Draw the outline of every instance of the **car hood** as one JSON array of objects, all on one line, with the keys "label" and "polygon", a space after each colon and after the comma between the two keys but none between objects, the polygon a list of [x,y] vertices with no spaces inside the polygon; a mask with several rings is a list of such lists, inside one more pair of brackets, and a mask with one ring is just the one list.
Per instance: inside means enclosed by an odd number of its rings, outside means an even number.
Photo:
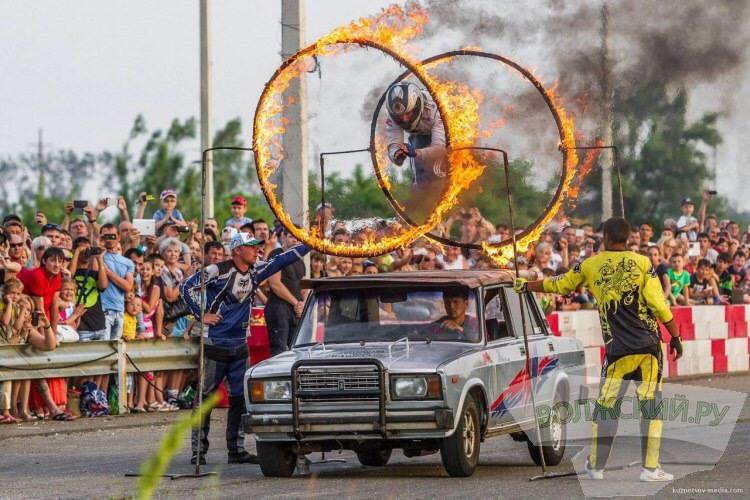
[{"label": "car hood", "polygon": [[390,357],[387,343],[373,343],[363,346],[358,343],[326,345],[325,352],[320,344],[313,349],[307,348],[297,348],[264,361],[251,368],[251,377],[256,378],[291,376],[291,366],[296,362],[302,360],[327,360],[336,361],[349,360],[355,363],[359,360],[368,359],[375,359],[381,362],[386,369],[391,372],[431,372],[444,363],[472,351],[478,350],[481,346],[477,344],[439,342],[425,343],[410,343],[408,350],[404,343],[400,343],[391,347]]}]

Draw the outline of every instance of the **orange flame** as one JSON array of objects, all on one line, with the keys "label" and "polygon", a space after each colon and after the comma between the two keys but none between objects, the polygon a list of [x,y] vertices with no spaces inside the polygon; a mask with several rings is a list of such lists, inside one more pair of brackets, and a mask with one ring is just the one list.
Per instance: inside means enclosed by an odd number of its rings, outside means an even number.
[{"label": "orange flame", "polygon": [[479,120],[477,99],[482,94],[471,92],[465,84],[439,81],[427,74],[413,54],[403,50],[406,42],[419,35],[428,18],[426,11],[413,7],[405,11],[395,4],[373,18],[362,18],[346,27],[339,28],[324,36],[285,62],[265,89],[256,111],[254,145],[259,179],[270,206],[281,222],[298,238],[320,251],[339,255],[362,256],[383,254],[410,242],[432,229],[455,204],[459,193],[480,176],[484,167],[475,163],[467,150],[452,151],[448,156],[451,166],[442,199],[424,224],[406,229],[377,243],[371,240],[354,245],[344,243],[336,244],[319,238],[315,233],[297,229],[270,188],[269,177],[277,170],[283,157],[283,147],[273,138],[284,133],[283,122],[278,117],[290,103],[283,104],[283,92],[288,89],[292,81],[312,66],[312,55],[334,54],[349,50],[355,43],[388,49],[413,67],[416,75],[428,85],[434,93],[454,148],[471,146],[477,134]]},{"label": "orange flame", "polygon": [[[373,18],[362,18],[346,27],[338,28],[297,53],[282,65],[264,90],[256,112],[254,126],[254,147],[259,180],[271,208],[282,223],[298,238],[321,252],[358,257],[383,254],[409,243],[431,230],[456,205],[459,194],[481,176],[484,166],[477,163],[469,148],[486,132],[480,132],[479,104],[484,98],[479,90],[470,90],[466,84],[449,81],[440,81],[428,74],[427,70],[439,63],[422,66],[406,43],[420,34],[428,18],[427,12],[412,5],[406,11],[395,4]],[[283,94],[295,79],[314,66],[313,56],[335,54],[347,51],[357,44],[373,47],[397,56],[410,66],[417,77],[430,88],[438,104],[451,144],[448,159],[450,165],[445,191],[434,210],[423,225],[394,227],[391,235],[376,242],[374,233],[368,233],[353,244],[335,244],[322,238],[317,228],[312,228],[309,232],[296,228],[273,192],[275,187],[268,179],[275,173],[284,157],[283,148],[278,139],[287,123],[279,115],[294,103],[294,99],[283,100]],[[575,176],[578,158],[573,148],[575,144],[573,118],[568,118],[556,94],[557,84],[547,91],[537,82],[534,83],[552,104],[561,130],[560,148],[563,153],[566,174],[555,202],[536,225],[517,241],[517,251],[524,252],[538,238],[546,225],[553,219],[568,194],[571,182]],[[376,137],[376,171],[391,185],[383,166],[388,161],[384,138]],[[504,264],[512,257],[513,249],[510,245],[499,247],[485,244],[482,249],[496,261]],[[502,125],[504,120],[492,121],[490,131]],[[512,114],[512,106],[506,109]]]}]

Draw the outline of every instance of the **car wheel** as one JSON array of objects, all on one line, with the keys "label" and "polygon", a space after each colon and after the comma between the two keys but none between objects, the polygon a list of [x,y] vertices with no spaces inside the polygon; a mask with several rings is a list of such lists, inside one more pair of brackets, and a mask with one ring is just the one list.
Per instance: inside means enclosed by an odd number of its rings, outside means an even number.
[{"label": "car wheel", "polygon": [[269,477],[288,477],[292,475],[296,468],[296,460],[297,456],[288,445],[280,443],[271,442],[257,441],[256,446],[260,468],[264,476]]},{"label": "car wheel", "polygon": [[389,447],[384,449],[378,449],[368,450],[356,453],[358,459],[361,464],[365,466],[385,466],[388,462],[391,456],[392,451]]},{"label": "car wheel", "polygon": [[[545,445],[541,447],[541,452],[544,457],[544,463],[548,466],[553,466],[557,465],[561,462],[565,452],[566,444],[566,426],[565,421],[568,415],[564,414],[565,410],[556,404],[564,399],[557,392],[550,412],[549,423],[540,428],[542,440]],[[541,466],[542,462],[540,452],[540,447],[534,445],[530,438],[527,442],[530,455],[535,464]]]},{"label": "car wheel", "polygon": [[468,477],[472,475],[478,463],[481,430],[478,407],[473,395],[469,394],[466,399],[456,430],[451,436],[443,440],[440,447],[441,456],[444,467],[451,477]]}]

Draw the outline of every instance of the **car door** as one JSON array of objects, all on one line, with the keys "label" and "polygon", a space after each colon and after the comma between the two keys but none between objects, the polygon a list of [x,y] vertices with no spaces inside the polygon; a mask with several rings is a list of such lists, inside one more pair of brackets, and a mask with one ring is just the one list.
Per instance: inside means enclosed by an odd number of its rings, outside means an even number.
[{"label": "car door", "polygon": [[521,331],[520,322],[521,307],[519,297],[512,289],[506,286],[487,288],[484,301],[487,338],[487,353],[493,365],[492,390],[490,405],[490,427],[495,428],[514,424],[520,416],[525,418],[527,393],[524,389],[525,366],[526,362],[523,337],[515,334]]}]

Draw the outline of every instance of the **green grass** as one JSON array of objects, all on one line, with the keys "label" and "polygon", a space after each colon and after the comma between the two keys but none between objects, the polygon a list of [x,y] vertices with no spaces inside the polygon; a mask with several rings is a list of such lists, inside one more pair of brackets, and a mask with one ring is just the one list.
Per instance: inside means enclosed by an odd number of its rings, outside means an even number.
[{"label": "green grass", "polygon": [[215,393],[204,401],[201,407],[201,411],[179,419],[169,430],[162,440],[158,450],[155,455],[143,462],[140,471],[140,477],[136,498],[141,499],[149,499],[153,497],[154,493],[173,458],[180,450],[182,446],[184,435],[192,429],[199,427],[202,417],[212,409],[220,399],[219,394]]}]

